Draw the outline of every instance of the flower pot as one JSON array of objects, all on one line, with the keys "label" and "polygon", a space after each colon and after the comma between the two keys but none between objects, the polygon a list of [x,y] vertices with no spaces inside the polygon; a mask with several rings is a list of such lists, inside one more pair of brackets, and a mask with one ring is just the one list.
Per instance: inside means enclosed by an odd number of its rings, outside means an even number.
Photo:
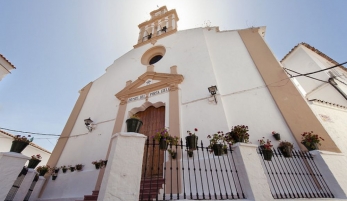
[{"label": "flower pot", "polygon": [[176,159],[177,153],[171,153],[171,157],[172,159]]},{"label": "flower pot", "polygon": [[230,136],[231,136],[235,143],[240,142],[244,142],[244,134],[238,134],[231,132],[230,131]]},{"label": "flower pot", "polygon": [[223,155],[223,145],[221,144],[214,144],[212,148],[214,152],[215,156],[219,156]]},{"label": "flower pot", "polygon": [[273,151],[271,150],[262,150],[263,155],[264,159],[264,160],[271,161],[271,159],[273,155]]},{"label": "flower pot", "polygon": [[62,169],[63,173],[66,173],[67,171],[67,169]]},{"label": "flower pot", "polygon": [[193,157],[193,152],[189,152],[188,150],[188,155],[189,157]]},{"label": "flower pot", "polygon": [[100,164],[98,163],[96,164],[94,164],[96,169],[99,169],[100,168]]},{"label": "flower pot", "polygon": [[278,133],[274,134],[273,133],[273,137],[277,140],[280,140],[281,138],[280,139],[280,134]]},{"label": "flower pot", "polygon": [[70,171],[73,172],[75,171],[75,167],[70,167]]},{"label": "flower pot", "polygon": [[284,157],[292,157],[292,147],[288,146],[284,146],[286,147],[278,147],[278,148]]},{"label": "flower pot", "polygon": [[42,170],[39,172],[39,176],[43,176],[49,171],[47,170]]},{"label": "flower pot", "polygon": [[133,118],[129,119],[126,120],[127,128],[127,132],[133,132],[138,133],[143,123],[141,120]]},{"label": "flower pot", "polygon": [[36,168],[36,166],[42,161],[40,160],[34,159],[30,159],[28,164],[28,168],[32,168],[32,169]]},{"label": "flower pot", "polygon": [[76,165],[76,170],[80,171],[81,169],[82,171],[82,165]]},{"label": "flower pot", "polygon": [[106,161],[103,161],[103,165],[106,167],[108,160],[104,160]]},{"label": "flower pot", "polygon": [[12,141],[12,143],[10,151],[11,152],[21,153],[29,144],[28,142],[18,141]]},{"label": "flower pot", "polygon": [[197,149],[198,137],[194,135],[190,136],[187,136],[186,139],[186,144],[187,148],[189,148],[191,150],[195,150]]},{"label": "flower pot", "polygon": [[57,173],[58,173],[60,169],[58,168],[59,169],[55,169],[54,172]]},{"label": "flower pot", "polygon": [[319,148],[317,143],[309,143],[311,144],[305,143],[301,143],[309,150],[307,151],[318,150]]},{"label": "flower pot", "polygon": [[166,139],[162,138],[161,138],[159,142],[159,148],[162,150],[167,150],[167,146],[168,146]]},{"label": "flower pot", "polygon": [[52,176],[52,180],[56,180],[57,176]]}]

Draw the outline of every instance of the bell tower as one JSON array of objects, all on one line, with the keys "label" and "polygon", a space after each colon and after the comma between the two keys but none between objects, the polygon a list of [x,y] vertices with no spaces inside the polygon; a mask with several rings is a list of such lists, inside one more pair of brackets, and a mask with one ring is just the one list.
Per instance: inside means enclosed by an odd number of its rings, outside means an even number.
[{"label": "bell tower", "polygon": [[178,17],[175,9],[168,11],[166,7],[167,6],[163,6],[155,10],[150,13],[151,17],[151,19],[140,24],[138,26],[140,30],[139,33],[138,41],[136,45],[134,45],[134,48],[144,45],[144,44],[153,43],[153,44],[159,39],[176,32],[177,30],[177,22],[179,19]]}]

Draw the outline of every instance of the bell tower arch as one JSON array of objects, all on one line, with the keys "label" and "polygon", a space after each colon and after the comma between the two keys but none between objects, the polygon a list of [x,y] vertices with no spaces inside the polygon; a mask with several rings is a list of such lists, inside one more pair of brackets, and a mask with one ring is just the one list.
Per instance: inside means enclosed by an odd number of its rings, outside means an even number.
[{"label": "bell tower arch", "polygon": [[140,30],[137,44],[133,46],[135,47],[134,48],[150,43],[154,44],[157,40],[171,34],[176,32],[177,30],[177,23],[179,19],[178,17],[175,9],[168,11],[166,7],[167,6],[163,6],[155,10],[150,13],[151,17],[151,19],[140,24],[138,26]]}]

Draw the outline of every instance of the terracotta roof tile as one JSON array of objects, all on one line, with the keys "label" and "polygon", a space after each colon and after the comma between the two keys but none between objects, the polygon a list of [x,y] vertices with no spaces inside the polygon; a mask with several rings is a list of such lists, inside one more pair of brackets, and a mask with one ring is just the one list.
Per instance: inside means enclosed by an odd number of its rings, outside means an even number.
[{"label": "terracotta roof tile", "polygon": [[[296,48],[300,45],[302,45],[314,52],[320,56],[327,60],[335,65],[336,65],[340,64],[322,52],[310,45],[304,42],[302,42],[300,43],[294,47],[285,55],[281,61],[282,63]],[[346,71],[347,71],[347,69],[343,66],[338,66],[342,69]]]},{"label": "terracotta roof tile", "polygon": [[17,68],[8,60],[6,59],[8,58],[4,57],[1,53],[0,56],[1,57],[5,60],[15,69]]},{"label": "terracotta roof tile", "polygon": [[[30,143],[29,145],[30,145],[41,150],[50,154],[52,153],[47,150],[31,142]],[[0,130],[0,133],[7,135],[11,137],[14,137],[14,135],[8,133],[2,130]]]}]

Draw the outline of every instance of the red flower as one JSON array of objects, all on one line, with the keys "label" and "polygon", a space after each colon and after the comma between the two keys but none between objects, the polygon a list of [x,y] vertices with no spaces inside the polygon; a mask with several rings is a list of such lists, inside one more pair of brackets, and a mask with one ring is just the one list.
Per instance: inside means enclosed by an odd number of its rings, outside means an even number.
[{"label": "red flower", "polygon": [[196,127],[195,129],[196,133],[198,130]]}]

